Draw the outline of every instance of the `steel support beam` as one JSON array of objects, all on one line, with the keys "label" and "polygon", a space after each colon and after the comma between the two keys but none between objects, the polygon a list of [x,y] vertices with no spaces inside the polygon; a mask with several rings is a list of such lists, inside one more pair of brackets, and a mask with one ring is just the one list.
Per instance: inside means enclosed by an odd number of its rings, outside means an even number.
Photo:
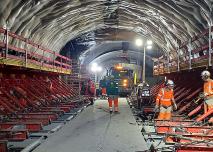
[{"label": "steel support beam", "polygon": [[6,45],[5,50],[5,56],[6,60],[8,56],[8,47],[9,37],[9,33],[7,32],[9,32],[7,28],[5,31],[5,41]]},{"label": "steel support beam", "polygon": [[189,58],[189,68],[191,71],[192,67],[192,62],[191,58],[192,54],[191,55],[192,49],[192,42],[190,38],[187,48],[188,48]]},{"label": "steel support beam", "polygon": [[168,51],[167,58],[167,63],[168,73],[170,73],[170,60],[169,53]]},{"label": "steel support beam", "polygon": [[211,57],[212,49],[211,43],[212,39],[211,32],[212,27],[212,23],[210,20],[209,27],[209,52],[208,50],[209,56],[209,66],[213,66],[212,65],[211,61],[212,63],[211,59],[212,61]]},{"label": "steel support beam", "polygon": [[178,46],[177,51],[177,57],[178,61],[177,59],[177,63],[178,73],[180,70],[180,50]]},{"label": "steel support beam", "polygon": [[28,52],[27,49],[28,51],[28,41],[29,40],[25,39],[25,67],[27,67],[27,62],[28,54],[27,56]]}]

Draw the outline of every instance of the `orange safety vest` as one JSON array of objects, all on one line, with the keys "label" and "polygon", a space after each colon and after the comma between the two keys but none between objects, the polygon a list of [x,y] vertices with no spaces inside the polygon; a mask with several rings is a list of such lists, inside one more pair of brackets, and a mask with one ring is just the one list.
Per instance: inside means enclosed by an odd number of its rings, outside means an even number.
[{"label": "orange safety vest", "polygon": [[213,80],[209,79],[211,80],[206,81],[204,84],[204,95],[208,97],[213,97]]},{"label": "orange safety vest", "polygon": [[169,107],[170,106],[172,105],[172,99],[174,98],[174,94],[173,89],[168,91],[164,88],[160,89],[160,90],[157,96],[156,101],[156,105],[160,106],[160,105]]},{"label": "orange safety vest", "polygon": [[102,88],[102,94],[106,94],[106,88]]}]

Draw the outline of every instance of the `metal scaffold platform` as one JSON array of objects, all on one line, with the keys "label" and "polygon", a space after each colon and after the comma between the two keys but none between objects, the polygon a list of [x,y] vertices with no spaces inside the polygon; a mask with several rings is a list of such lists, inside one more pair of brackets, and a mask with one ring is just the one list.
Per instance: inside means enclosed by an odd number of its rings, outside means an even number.
[{"label": "metal scaffold platform", "polygon": [[147,150],[146,143],[140,132],[140,130],[133,116],[131,111],[125,98],[119,98],[119,103],[120,113],[116,114],[114,113],[110,115],[108,109],[108,104],[107,100],[96,100],[94,105],[90,106],[86,109],[77,117],[73,121],[69,123],[56,133],[50,137],[33,152],[71,152],[69,151],[78,152],[129,152],[142,151]]},{"label": "metal scaffold platform", "polygon": [[[3,66],[11,66],[17,69],[21,68],[31,70],[38,70],[63,74],[71,74],[71,59],[70,59],[44,47],[20,35],[11,32],[7,29],[0,27],[0,37],[4,37],[3,38],[0,42],[0,65]],[[15,40],[18,43],[14,43]],[[18,45],[18,44],[22,44],[23,45]]]}]

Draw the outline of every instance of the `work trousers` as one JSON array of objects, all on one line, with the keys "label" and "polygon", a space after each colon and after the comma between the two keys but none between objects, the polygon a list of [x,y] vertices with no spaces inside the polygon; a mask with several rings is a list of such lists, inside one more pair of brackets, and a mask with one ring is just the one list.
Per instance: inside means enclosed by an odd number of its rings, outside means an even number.
[{"label": "work trousers", "polygon": [[106,88],[102,88],[102,94],[103,96],[107,94],[106,92]]},{"label": "work trousers", "polygon": [[118,112],[118,97],[116,96],[113,97],[109,96],[108,100],[109,106],[109,110],[112,111],[113,111],[113,107],[112,109],[113,105],[113,100],[114,102],[114,111],[117,112]]},{"label": "work trousers", "polygon": [[158,119],[163,120],[170,120],[172,115],[172,106],[166,108],[162,106],[160,106],[160,113],[159,111]]},{"label": "work trousers", "polygon": [[205,100],[205,102],[207,106],[207,111],[208,111],[213,108],[213,98],[208,98],[210,99]]},{"label": "work trousers", "polygon": [[[213,98],[210,98],[206,100],[205,99],[206,107],[204,107],[204,109],[205,113],[209,111],[211,109],[213,109]],[[210,122],[212,122],[213,124],[213,117],[211,117],[209,121]]]}]

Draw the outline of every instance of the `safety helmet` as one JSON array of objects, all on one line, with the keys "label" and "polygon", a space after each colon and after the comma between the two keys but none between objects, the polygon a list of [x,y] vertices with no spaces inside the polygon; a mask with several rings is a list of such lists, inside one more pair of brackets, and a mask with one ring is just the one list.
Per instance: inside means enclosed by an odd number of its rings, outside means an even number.
[{"label": "safety helmet", "polygon": [[206,79],[210,77],[210,75],[211,75],[209,71],[205,70],[201,73],[201,75],[202,79]]},{"label": "safety helmet", "polygon": [[167,80],[166,85],[167,86],[175,87],[174,86],[174,82],[171,80]]},{"label": "safety helmet", "polygon": [[138,87],[143,87],[143,83],[139,83],[141,84],[138,84]]}]

